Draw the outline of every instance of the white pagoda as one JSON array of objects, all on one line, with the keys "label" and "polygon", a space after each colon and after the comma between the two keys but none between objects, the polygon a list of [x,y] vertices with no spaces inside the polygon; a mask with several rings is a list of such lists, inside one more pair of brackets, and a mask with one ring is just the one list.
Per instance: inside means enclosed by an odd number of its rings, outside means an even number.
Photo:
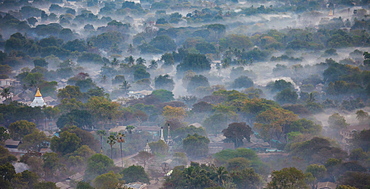
[{"label": "white pagoda", "polygon": [[43,99],[39,89],[39,87],[36,92],[35,97],[33,101],[30,105],[32,107],[41,107],[45,105],[46,105],[46,104]]}]

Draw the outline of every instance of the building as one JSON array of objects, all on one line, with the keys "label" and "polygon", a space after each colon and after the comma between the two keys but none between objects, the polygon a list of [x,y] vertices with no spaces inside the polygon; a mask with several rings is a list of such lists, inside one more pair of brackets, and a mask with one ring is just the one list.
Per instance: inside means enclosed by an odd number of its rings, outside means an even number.
[{"label": "building", "polygon": [[351,125],[346,128],[341,130],[340,133],[340,134],[342,137],[341,143],[343,144],[343,148],[348,151],[350,150],[352,144],[352,140],[353,140],[355,136],[363,130],[370,129],[369,125]]},{"label": "building", "polygon": [[36,92],[35,97],[33,101],[30,105],[32,107],[41,107],[46,105],[46,104],[43,99],[42,96],[42,94],[40,92],[39,87]]}]

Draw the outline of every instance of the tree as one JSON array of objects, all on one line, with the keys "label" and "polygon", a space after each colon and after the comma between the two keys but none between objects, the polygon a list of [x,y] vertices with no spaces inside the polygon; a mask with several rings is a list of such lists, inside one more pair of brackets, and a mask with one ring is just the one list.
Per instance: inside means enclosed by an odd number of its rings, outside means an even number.
[{"label": "tree", "polygon": [[139,68],[135,70],[133,74],[134,76],[134,80],[137,81],[143,79],[150,78],[150,73],[149,73],[143,68]]},{"label": "tree", "polygon": [[253,84],[253,80],[246,76],[241,76],[237,78],[233,81],[232,88],[248,88],[253,87],[254,83]]},{"label": "tree", "polygon": [[286,103],[294,104],[296,103],[298,99],[298,95],[297,92],[294,91],[288,88],[289,89],[285,89],[277,93],[275,97],[274,97],[277,102],[281,104],[288,104]]},{"label": "tree", "polygon": [[115,172],[111,171],[110,172],[103,174],[100,175],[96,177],[93,181],[93,186],[97,189],[111,189],[119,187],[120,184],[122,184],[119,180],[119,175],[114,173]]},{"label": "tree", "polygon": [[281,142],[285,142],[283,141],[286,140],[286,134],[289,133],[288,127],[295,121],[298,120],[298,116],[292,112],[279,108],[272,107],[272,108],[260,113],[256,118],[256,123],[254,128],[257,130],[259,135],[266,141],[277,140]]},{"label": "tree", "polygon": [[157,98],[162,102],[166,102],[174,100],[174,94],[170,91],[163,89],[157,89],[159,90],[155,90],[150,94],[153,96]]},{"label": "tree", "polygon": [[125,141],[124,137],[126,136],[122,133],[118,133],[117,136],[116,141],[117,139],[117,141],[120,145],[120,152],[122,164],[122,168],[123,166],[123,160],[122,147],[122,143],[126,142]]},{"label": "tree", "polygon": [[43,58],[37,58],[33,60],[34,66],[37,67],[37,66],[47,68],[48,66],[48,62],[45,62],[47,61]]},{"label": "tree", "polygon": [[339,130],[345,128],[349,125],[346,121],[344,117],[337,113],[335,113],[330,116],[329,115],[328,121],[329,127],[335,130]]},{"label": "tree", "polygon": [[39,176],[35,173],[27,170],[24,171],[20,173],[17,173],[13,179],[12,179],[11,183],[14,189],[15,188],[33,188],[35,184],[37,184]]},{"label": "tree", "polygon": [[174,88],[174,84],[175,84],[172,78],[167,74],[163,75],[159,75],[158,77],[155,77],[155,88],[158,89],[164,89],[170,91],[172,91]]},{"label": "tree", "polygon": [[11,186],[11,181],[14,177],[16,174],[14,166],[11,163],[7,162],[8,163],[1,164],[0,167],[0,182],[1,186],[2,186],[7,189],[9,188],[9,189],[13,188]]},{"label": "tree", "polygon": [[211,24],[207,26],[207,31],[208,29],[211,33],[214,40],[215,39],[217,40],[221,38],[225,34],[226,30],[226,26],[222,24]]},{"label": "tree", "polygon": [[277,80],[273,82],[271,82],[266,85],[266,89],[267,88],[272,92],[279,92],[283,90],[288,88],[294,90],[294,87],[292,83],[281,79],[282,80]]},{"label": "tree", "polygon": [[201,87],[209,87],[210,85],[208,80],[205,76],[201,75],[196,75],[192,77],[191,77],[189,82],[186,88],[188,92],[192,93],[196,92],[196,88]]},{"label": "tree", "polygon": [[140,182],[144,183],[148,183],[149,185],[149,179],[150,181],[148,174],[147,174],[142,166],[137,166],[133,165],[129,167],[124,169],[119,173],[124,176],[121,178],[127,183]]},{"label": "tree", "polygon": [[231,34],[232,35],[228,35],[224,38],[221,38],[219,44],[220,42],[220,46],[224,49],[232,48],[233,49],[246,49],[252,47],[253,44],[247,36],[243,35]]},{"label": "tree", "polygon": [[47,137],[44,132],[38,130],[34,130],[32,133],[27,135],[23,137],[22,142],[19,147],[19,149],[34,151],[39,151],[39,149],[43,147],[47,147],[49,145],[47,144],[50,140],[51,139]]},{"label": "tree", "polygon": [[250,161],[245,158],[241,157],[236,157],[238,158],[233,158],[228,160],[227,163],[227,170],[232,171],[244,170],[245,169],[249,167],[250,167],[250,165],[251,161]]},{"label": "tree", "polygon": [[355,148],[361,148],[365,151],[367,152],[370,151],[370,130],[364,130],[357,134],[356,133],[352,143],[354,144]]},{"label": "tree", "polygon": [[369,118],[370,118],[368,113],[362,110],[358,110],[357,112],[356,110],[356,116],[357,120],[361,123],[359,124],[363,123],[367,123],[365,122],[369,120]]},{"label": "tree", "polygon": [[202,72],[206,72],[210,70],[211,69],[211,65],[210,63],[207,59],[205,55],[201,54],[187,54],[183,60],[177,67],[177,72],[181,74],[191,70],[198,73]]},{"label": "tree", "polygon": [[64,165],[60,163],[60,160],[57,154],[53,152],[49,152],[51,153],[47,153],[43,154],[42,159],[44,161],[43,168],[45,172],[45,176],[51,178],[58,175],[64,166]]},{"label": "tree", "polygon": [[111,160],[113,157],[112,158],[113,151],[113,145],[116,144],[117,139],[116,136],[111,134],[108,138],[107,141],[108,145],[109,144],[111,148]]},{"label": "tree", "polygon": [[106,173],[113,167],[114,167],[114,163],[112,159],[105,155],[97,153],[97,154],[92,155],[87,161],[87,167],[85,171],[85,173],[84,180],[89,181],[93,180],[96,176]]},{"label": "tree", "polygon": [[191,135],[187,135],[189,136],[183,140],[182,144],[185,151],[188,155],[188,156],[195,157],[199,157],[206,156],[208,153],[208,145],[210,142],[210,140],[204,136],[199,135],[195,133],[196,134]]},{"label": "tree", "polygon": [[57,189],[60,188],[56,186],[56,183],[52,182],[48,182],[44,181],[45,182],[40,182],[34,185],[34,188],[41,189]]},{"label": "tree", "polygon": [[103,151],[103,136],[105,136],[107,134],[105,130],[98,130],[97,133],[98,136],[99,134],[101,143],[101,148],[100,153],[104,152]]},{"label": "tree", "polygon": [[129,81],[124,81],[123,81],[121,86],[120,84],[120,89],[122,89],[124,94],[127,94],[129,89],[130,87],[131,89],[131,85],[127,82]]},{"label": "tree", "polygon": [[260,175],[256,173],[255,172],[252,168],[246,168],[246,169],[238,171],[234,171],[230,173],[230,177],[232,178],[233,182],[234,183],[235,183],[238,189],[246,189],[244,188],[252,189],[256,189],[260,188],[263,182],[263,181]]},{"label": "tree", "polygon": [[167,144],[162,140],[158,140],[157,142],[153,142],[149,143],[149,147],[150,147],[152,153],[155,154],[159,154],[164,155],[168,153],[169,148]]},{"label": "tree", "polygon": [[220,130],[226,128],[227,124],[227,115],[220,113],[216,113],[212,115],[204,120],[203,125],[207,130],[208,133],[218,134]]},{"label": "tree", "polygon": [[153,46],[153,47],[158,49],[162,51],[172,51],[176,50],[177,45],[176,44],[174,40],[170,37],[166,35],[159,35],[152,39],[149,44]]},{"label": "tree", "polygon": [[100,120],[98,121],[104,122],[109,124],[113,120],[117,119],[121,114],[120,110],[119,109],[120,105],[116,102],[112,102],[107,99],[103,97],[97,97],[95,96],[90,98],[86,104],[86,106],[88,110],[97,121]]},{"label": "tree", "polygon": [[61,89],[58,90],[57,98],[61,100],[66,98],[69,99],[75,98],[76,99],[81,100],[83,96],[83,93],[81,92],[79,87],[75,86],[67,85],[65,88]]},{"label": "tree", "polygon": [[268,183],[267,188],[268,189],[307,189],[309,188],[305,182],[305,176],[302,171],[299,170],[294,167],[289,167],[291,168],[285,168],[279,171],[273,171],[271,176],[272,180]]},{"label": "tree", "polygon": [[150,153],[145,151],[140,151],[135,157],[134,155],[134,159],[138,160],[142,165],[143,163],[143,167],[145,168],[147,163],[154,157],[153,154]]},{"label": "tree", "polygon": [[312,174],[312,175],[314,179],[312,186],[313,189],[317,189],[318,180],[322,179],[325,175],[327,170],[325,167],[326,166],[316,164],[312,164],[308,166],[307,167],[305,172],[308,173]]},{"label": "tree", "polygon": [[6,129],[4,127],[0,127],[0,144],[1,144],[6,141],[6,140],[10,138],[10,136]]},{"label": "tree", "polygon": [[305,162],[310,163],[323,164],[330,158],[328,157],[339,159],[343,159],[347,157],[347,153],[341,149],[332,145],[328,139],[317,137],[315,137],[310,140],[302,142],[295,143],[291,145],[290,154],[303,159]]},{"label": "tree", "polygon": [[10,97],[11,91],[10,93],[10,88],[8,87],[4,87],[2,90],[1,94],[0,94],[4,99],[5,97],[5,101]]},{"label": "tree", "polygon": [[229,140],[233,142],[235,146],[236,149],[244,144],[243,139],[245,138],[249,143],[250,141],[250,135],[253,133],[251,128],[244,122],[240,122],[240,123],[235,122],[230,124],[229,124],[227,128],[222,131],[222,132],[228,141]]},{"label": "tree", "polygon": [[93,189],[95,188],[91,186],[88,182],[80,181],[77,183],[76,189]]},{"label": "tree", "polygon": [[92,120],[93,117],[92,116],[87,110],[79,110],[75,109],[66,114],[61,115],[58,119],[56,123],[59,129],[60,128],[61,129],[67,126],[75,125],[80,128],[86,129],[87,128],[92,128],[93,125]]},{"label": "tree", "polygon": [[339,184],[342,185],[346,185],[354,187],[360,189],[364,189],[369,187],[370,185],[370,174],[365,172],[363,172],[347,171],[339,180]]},{"label": "tree", "polygon": [[166,53],[161,56],[161,61],[165,61],[164,62],[163,66],[166,67],[174,65],[175,61],[172,53]]},{"label": "tree", "polygon": [[180,107],[165,106],[163,109],[162,115],[166,118],[166,120],[176,119],[181,120],[183,120],[186,114],[186,112],[184,108]]},{"label": "tree", "polygon": [[66,131],[62,131],[64,132],[60,133],[60,137],[55,136],[51,139],[51,143],[50,146],[52,150],[56,152],[60,152],[63,155],[65,155],[73,152],[81,146],[81,138],[80,138],[74,133],[73,133]]},{"label": "tree", "polygon": [[8,128],[9,132],[11,138],[15,140],[20,140],[26,135],[31,134],[34,130],[35,132],[36,127],[35,123],[30,122],[25,120],[21,120],[10,124]]}]

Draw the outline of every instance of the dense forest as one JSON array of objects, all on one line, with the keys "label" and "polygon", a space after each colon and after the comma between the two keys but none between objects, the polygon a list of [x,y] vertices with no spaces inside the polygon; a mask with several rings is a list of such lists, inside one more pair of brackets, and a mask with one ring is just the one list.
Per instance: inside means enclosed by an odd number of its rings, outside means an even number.
[{"label": "dense forest", "polygon": [[[136,1],[114,0],[109,1],[87,0],[0,0],[0,161],[0,189],[49,189],[60,188],[95,189],[134,188],[138,185],[153,189],[206,189],[286,189],[307,188],[318,189],[325,187],[340,189],[369,189],[370,183],[370,2],[366,0],[274,0],[144,0]],[[46,105],[41,106],[30,105],[39,91]]]}]

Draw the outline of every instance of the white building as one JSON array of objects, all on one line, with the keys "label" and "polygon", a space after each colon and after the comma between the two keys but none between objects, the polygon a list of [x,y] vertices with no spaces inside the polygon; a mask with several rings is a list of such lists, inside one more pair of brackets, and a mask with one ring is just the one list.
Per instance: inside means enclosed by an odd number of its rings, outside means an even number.
[{"label": "white building", "polygon": [[39,87],[36,92],[35,97],[33,101],[30,105],[32,107],[41,107],[45,105],[46,105],[46,104],[43,99],[39,89]]}]

